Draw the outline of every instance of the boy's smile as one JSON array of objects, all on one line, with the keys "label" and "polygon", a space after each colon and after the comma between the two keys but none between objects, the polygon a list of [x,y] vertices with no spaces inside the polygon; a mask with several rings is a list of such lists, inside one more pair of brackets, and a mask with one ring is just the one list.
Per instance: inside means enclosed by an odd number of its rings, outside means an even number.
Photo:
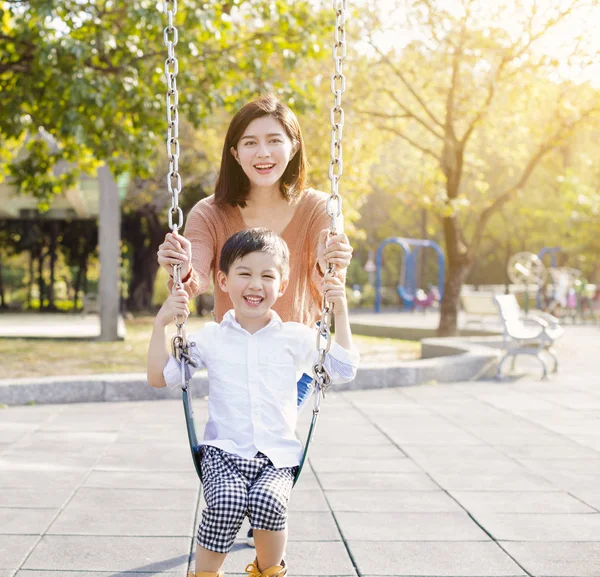
[{"label": "boy's smile", "polygon": [[256,251],[234,261],[231,266],[227,275],[220,270],[217,275],[217,279],[222,290],[228,293],[234,307],[237,320],[241,326],[250,332],[255,332],[270,322],[270,309],[287,288],[288,279],[282,279],[279,264],[276,257],[266,251]]}]

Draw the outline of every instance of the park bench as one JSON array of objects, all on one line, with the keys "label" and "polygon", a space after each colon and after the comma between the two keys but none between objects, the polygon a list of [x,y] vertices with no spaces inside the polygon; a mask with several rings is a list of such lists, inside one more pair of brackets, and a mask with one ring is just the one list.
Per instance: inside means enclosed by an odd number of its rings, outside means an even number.
[{"label": "park bench", "polygon": [[498,310],[494,300],[494,294],[489,292],[463,292],[460,297],[462,310],[468,315],[466,323],[467,324],[479,321],[481,325],[486,317],[491,317],[496,318],[498,314]]},{"label": "park bench", "polygon": [[82,315],[95,314],[100,314],[100,308],[99,295],[96,293],[85,293],[83,299]]},{"label": "park bench", "polygon": [[554,361],[553,373],[558,370],[558,360],[553,347],[554,343],[564,332],[557,319],[551,315],[538,311],[524,316],[514,295],[496,295],[494,298],[504,330],[504,348],[506,352],[498,366],[497,377],[502,379],[502,367],[507,358],[512,357],[511,370],[514,370],[516,357],[523,354],[535,356],[543,366],[543,380],[547,377],[548,369],[543,353],[547,353]]}]

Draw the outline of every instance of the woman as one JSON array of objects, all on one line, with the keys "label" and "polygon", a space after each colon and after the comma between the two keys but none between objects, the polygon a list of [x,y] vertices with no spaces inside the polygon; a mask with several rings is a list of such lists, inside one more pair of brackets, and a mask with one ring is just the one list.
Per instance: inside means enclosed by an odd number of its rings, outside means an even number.
[{"label": "woman", "polygon": [[[322,300],[322,283],[327,261],[343,272],[351,261],[352,249],[345,234],[338,234],[328,238],[330,220],[326,208],[328,195],[306,187],[307,162],[299,123],[292,110],[272,95],[267,95],[247,104],[236,113],[229,126],[224,143],[221,165],[214,195],[197,202],[188,215],[184,236],[168,232],[158,251],[158,263],[171,274],[173,264],[181,264],[184,288],[191,297],[207,291],[215,274],[222,247],[228,237],[243,229],[261,227],[271,230],[282,237],[291,249],[290,280],[287,293],[273,306],[284,322],[293,321],[313,326],[320,316]],[[214,318],[219,323],[232,304],[228,296],[214,283]]]}]

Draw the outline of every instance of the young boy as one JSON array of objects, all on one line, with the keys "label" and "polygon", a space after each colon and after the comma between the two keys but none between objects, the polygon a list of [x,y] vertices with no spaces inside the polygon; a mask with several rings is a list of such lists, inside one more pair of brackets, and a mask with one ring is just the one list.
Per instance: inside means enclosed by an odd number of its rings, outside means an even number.
[{"label": "young boy", "polygon": [[[200,368],[207,368],[210,387],[207,422],[202,443],[201,474],[206,503],[197,535],[196,572],[188,577],[224,577],[220,569],[247,514],[254,532],[257,559],[245,569],[251,577],[284,577],[287,571],[283,557],[287,538],[287,507],[296,468],[302,455],[302,446],[294,434],[297,420],[297,372],[310,372],[317,359],[316,330],[295,322],[283,323],[271,307],[287,288],[289,273],[289,251],[283,239],[265,229],[248,229],[235,234],[223,245],[217,276],[219,287],[230,296],[234,309],[226,313],[220,325],[211,321],[188,339],[195,344],[190,354]],[[344,283],[335,276],[324,283],[324,291],[335,315],[335,339],[324,363],[333,383],[349,382],[356,375],[359,357],[352,345]],[[157,315],[148,353],[148,382],[155,387],[180,385],[180,371],[177,361],[166,352],[166,327],[176,315],[189,315],[187,292],[179,290],[169,296]]]}]

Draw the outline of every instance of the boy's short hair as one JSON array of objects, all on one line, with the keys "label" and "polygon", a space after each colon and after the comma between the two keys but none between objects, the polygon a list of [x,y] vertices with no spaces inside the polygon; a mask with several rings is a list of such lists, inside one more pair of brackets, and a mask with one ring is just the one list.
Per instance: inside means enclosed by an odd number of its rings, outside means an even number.
[{"label": "boy's short hair", "polygon": [[239,232],[231,236],[225,243],[222,248],[219,263],[219,268],[223,273],[227,275],[232,264],[237,260],[253,252],[265,252],[272,255],[276,261],[276,265],[283,280],[289,278],[289,249],[285,241],[279,236],[273,232],[265,228],[251,228]]}]

